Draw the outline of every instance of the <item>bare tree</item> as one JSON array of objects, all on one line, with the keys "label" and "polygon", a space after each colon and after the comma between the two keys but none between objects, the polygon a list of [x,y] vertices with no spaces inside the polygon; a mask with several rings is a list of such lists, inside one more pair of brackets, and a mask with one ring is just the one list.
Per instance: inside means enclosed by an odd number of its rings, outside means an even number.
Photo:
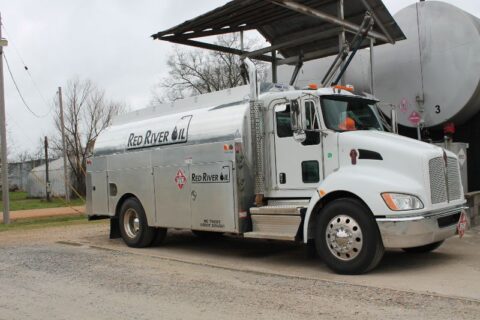
[{"label": "bare tree", "polygon": [[22,163],[28,162],[32,162],[37,163],[44,159],[44,142],[43,138],[38,138],[36,147],[30,146],[31,148],[27,150],[24,150],[16,154],[14,161]]},{"label": "bare tree", "polygon": [[[67,86],[64,90],[64,95],[63,99],[64,105],[65,136],[68,159],[74,180],[73,185],[80,194],[85,195],[85,190],[86,160],[97,137],[103,131],[110,125],[113,117],[126,109],[124,105],[107,99],[104,90],[98,88],[96,84],[89,80],[81,80],[77,77],[68,82]],[[55,124],[60,137],[61,135],[61,128],[59,108],[56,108],[57,112],[55,118]],[[55,149],[62,150],[61,137],[54,140]]]},{"label": "bare tree", "polygon": [[[240,67],[241,61],[238,55],[221,52],[198,49],[191,49],[176,46],[174,52],[169,58],[167,64],[169,71],[169,76],[161,80],[153,95],[152,104],[169,101],[173,101],[187,97],[203,94],[239,86],[243,84]],[[217,37],[216,44],[226,47],[240,49],[240,36],[236,33]],[[248,50],[258,47],[258,40],[251,39],[245,42],[245,49]],[[261,62],[256,63],[261,75],[266,73],[266,64]]]}]

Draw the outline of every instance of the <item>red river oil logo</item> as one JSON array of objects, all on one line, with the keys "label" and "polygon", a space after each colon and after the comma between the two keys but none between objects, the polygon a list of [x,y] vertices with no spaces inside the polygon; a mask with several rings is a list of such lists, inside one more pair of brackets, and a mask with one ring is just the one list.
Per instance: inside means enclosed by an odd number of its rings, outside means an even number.
[{"label": "red river oil logo", "polygon": [[[127,142],[127,149],[134,149],[151,147],[165,145],[181,143],[187,142],[188,138],[188,132],[190,121],[192,117],[191,115],[180,118],[177,122],[172,124],[174,124],[173,130],[157,129],[151,129],[147,130],[142,133],[138,134],[133,132],[128,135]],[[172,128],[170,123],[170,125],[162,125],[163,128],[168,127]]]},{"label": "red river oil logo", "polygon": [[210,183],[230,183],[231,170],[229,166],[224,166],[220,168],[211,168],[205,172],[201,171],[202,172],[191,172],[191,184]]}]

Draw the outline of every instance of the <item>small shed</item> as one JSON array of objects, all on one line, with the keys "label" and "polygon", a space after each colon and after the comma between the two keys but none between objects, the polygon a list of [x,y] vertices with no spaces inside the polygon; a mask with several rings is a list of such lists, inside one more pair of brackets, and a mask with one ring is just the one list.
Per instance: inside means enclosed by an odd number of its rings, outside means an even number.
[{"label": "small shed", "polygon": [[19,190],[25,191],[29,174],[32,169],[44,163],[44,160],[40,159],[36,160],[32,160],[20,162],[10,163],[8,164],[9,172],[9,185],[10,189]]},{"label": "small shed", "polygon": [[[46,197],[46,167],[44,163],[43,165],[33,168],[28,175],[27,181],[26,190],[28,197],[37,198],[42,198]],[[58,159],[49,161],[49,169],[50,191],[51,196],[58,197],[65,197],[64,171],[63,158]],[[68,173],[71,178],[71,171],[68,167]],[[71,196],[71,190],[70,193]]]}]

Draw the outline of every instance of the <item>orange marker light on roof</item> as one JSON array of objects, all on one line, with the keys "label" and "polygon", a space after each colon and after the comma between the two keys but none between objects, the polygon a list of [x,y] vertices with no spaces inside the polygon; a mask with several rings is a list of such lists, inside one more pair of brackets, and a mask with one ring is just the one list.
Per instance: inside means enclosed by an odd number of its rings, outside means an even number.
[{"label": "orange marker light on roof", "polygon": [[340,85],[337,85],[333,87],[334,89],[343,90],[347,91],[352,92],[354,91],[354,87],[351,85],[344,86]]},{"label": "orange marker light on roof", "polygon": [[312,83],[308,85],[308,88],[312,90],[316,90],[318,89],[318,85],[314,83]]}]

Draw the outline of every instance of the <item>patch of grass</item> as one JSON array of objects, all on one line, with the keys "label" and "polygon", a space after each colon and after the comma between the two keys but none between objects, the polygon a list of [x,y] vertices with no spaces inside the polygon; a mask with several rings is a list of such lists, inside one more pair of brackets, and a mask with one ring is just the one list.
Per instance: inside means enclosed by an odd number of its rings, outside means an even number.
[{"label": "patch of grass", "polygon": [[4,232],[14,230],[24,230],[40,228],[50,227],[79,224],[91,223],[95,223],[102,222],[102,220],[97,221],[89,222],[85,216],[81,215],[77,215],[75,216],[61,216],[44,218],[30,219],[24,219],[15,221],[8,225],[0,224],[0,232]]},{"label": "patch of grass", "polygon": [[[63,198],[53,198],[51,202],[47,202],[47,201],[43,199],[39,199],[27,198],[27,192],[9,192],[10,200],[10,209],[11,211],[36,209],[53,208],[72,206],[81,206],[85,204],[83,200],[79,199],[73,199],[68,203],[65,202]],[[3,206],[3,202],[0,200],[0,206],[4,207]]]},{"label": "patch of grass", "polygon": [[16,192],[11,192],[9,193],[10,201],[13,202],[15,201],[27,199],[27,193],[22,191],[18,191]]}]

